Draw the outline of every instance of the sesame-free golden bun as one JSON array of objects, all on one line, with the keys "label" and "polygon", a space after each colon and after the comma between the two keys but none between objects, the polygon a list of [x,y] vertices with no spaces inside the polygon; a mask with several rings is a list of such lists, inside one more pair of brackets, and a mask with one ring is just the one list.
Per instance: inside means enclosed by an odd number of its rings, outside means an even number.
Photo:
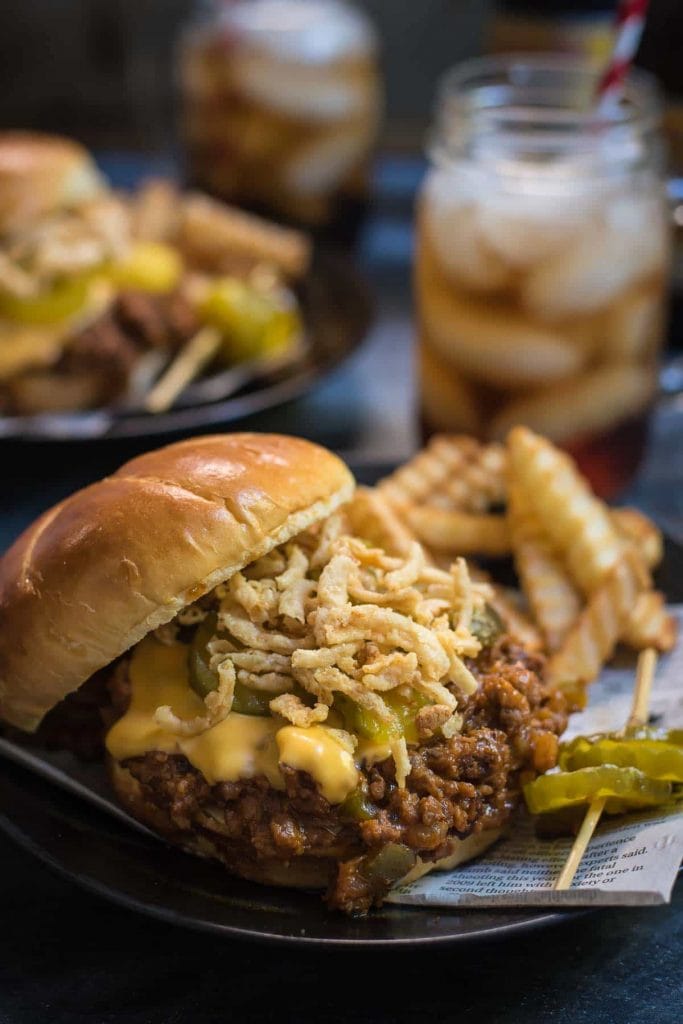
[{"label": "sesame-free golden bun", "polygon": [[69,693],[187,605],[259,557],[325,517],[351,496],[355,484],[347,467],[328,450],[299,438],[255,433],[236,433],[191,439],[136,457],[111,476],[82,490],[46,512],[25,531],[0,560],[0,718],[28,732],[36,729],[44,715]]},{"label": "sesame-free golden bun", "polygon": [[88,151],[77,142],[63,137],[37,133],[35,132],[0,132],[0,236],[21,232],[42,216],[77,204],[92,197],[103,188],[103,181]]}]

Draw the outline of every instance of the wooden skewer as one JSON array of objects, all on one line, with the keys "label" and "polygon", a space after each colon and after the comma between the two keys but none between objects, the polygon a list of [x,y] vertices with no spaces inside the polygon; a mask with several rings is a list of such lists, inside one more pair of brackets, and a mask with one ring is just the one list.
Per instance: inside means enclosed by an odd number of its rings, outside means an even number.
[{"label": "wooden skewer", "polygon": [[186,343],[166,370],[144,398],[144,408],[150,413],[159,413],[168,410],[186,387],[217,352],[222,340],[221,332],[212,327],[203,327]]},{"label": "wooden skewer", "polygon": [[633,728],[647,724],[651,691],[657,664],[657,652],[652,648],[647,648],[640,652],[638,660],[636,682],[633,696],[632,707],[627,723],[627,728]]},{"label": "wooden skewer", "polygon": [[[556,891],[564,890],[570,887],[607,802],[605,797],[597,797],[589,806],[566,861],[554,887]],[[647,648],[640,653],[638,660],[635,685],[631,712],[628,719],[627,728],[647,724],[650,694],[657,662],[657,653],[653,648]]]}]

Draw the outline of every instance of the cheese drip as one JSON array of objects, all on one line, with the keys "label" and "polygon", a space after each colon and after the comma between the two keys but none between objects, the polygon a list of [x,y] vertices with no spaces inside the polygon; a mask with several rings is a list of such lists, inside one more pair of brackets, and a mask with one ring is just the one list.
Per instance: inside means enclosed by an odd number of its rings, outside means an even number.
[{"label": "cheese drip", "polygon": [[306,728],[283,726],[273,718],[244,715],[232,712],[221,722],[197,736],[186,738],[180,737],[158,726],[154,718],[157,707],[168,705],[179,718],[190,719],[205,713],[204,703],[189,685],[186,646],[181,644],[165,645],[148,636],[134,650],[130,664],[131,701],[128,710],[110,729],[106,739],[107,751],[118,761],[156,751],[183,754],[211,785],[220,782],[233,782],[263,774],[274,788],[284,790],[285,786],[280,766],[284,764],[310,774],[324,797],[331,803],[341,803],[358,782],[359,774],[350,754],[335,737],[333,731],[323,725]]},{"label": "cheese drip", "polygon": [[321,792],[330,803],[341,803],[358,784],[359,774],[351,755],[334,736],[330,729],[320,725],[316,725],[305,729],[293,726],[287,726],[280,729],[276,736],[280,757],[280,762],[294,769],[307,772],[314,778]]}]

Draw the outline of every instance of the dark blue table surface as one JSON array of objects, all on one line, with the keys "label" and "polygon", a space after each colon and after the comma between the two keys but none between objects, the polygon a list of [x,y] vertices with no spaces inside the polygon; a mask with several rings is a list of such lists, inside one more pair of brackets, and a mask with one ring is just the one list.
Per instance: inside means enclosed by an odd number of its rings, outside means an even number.
[{"label": "dark blue table surface", "polygon": [[223,1024],[227,1021],[274,1021],[283,1024],[317,1021],[362,1024],[420,1020],[501,1024],[680,1024],[682,1007],[683,887],[679,885],[673,905],[661,908],[606,910],[506,941],[424,952],[323,953],[261,947],[178,930],[113,907],[53,876],[0,837],[0,918],[4,924],[0,961],[0,1021],[4,1024],[62,1024],[122,1021],[128,1024]]}]

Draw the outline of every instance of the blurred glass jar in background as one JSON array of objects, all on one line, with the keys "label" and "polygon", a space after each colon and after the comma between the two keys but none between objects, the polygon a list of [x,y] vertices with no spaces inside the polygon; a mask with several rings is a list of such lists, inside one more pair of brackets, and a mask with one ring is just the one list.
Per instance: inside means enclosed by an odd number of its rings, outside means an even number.
[{"label": "blurred glass jar in background", "polygon": [[669,261],[669,221],[663,176],[657,93],[648,76],[634,75],[623,101],[606,113],[594,112],[595,72],[573,57],[512,56],[469,61],[444,79],[430,151],[432,163],[419,198],[416,267],[422,417],[425,431],[458,430],[500,439],[513,424],[524,423],[570,449],[602,495],[615,494],[636,470],[644,445],[648,412],[657,390],[658,356],[663,337]]},{"label": "blurred glass jar in background", "polygon": [[371,24],[361,12],[343,0],[218,0],[203,4],[200,17],[182,33],[179,55],[182,98],[182,127],[191,182],[223,198],[314,228],[326,227],[343,211],[362,206],[366,196],[368,163],[380,119],[382,90],[377,61],[377,41]]}]

